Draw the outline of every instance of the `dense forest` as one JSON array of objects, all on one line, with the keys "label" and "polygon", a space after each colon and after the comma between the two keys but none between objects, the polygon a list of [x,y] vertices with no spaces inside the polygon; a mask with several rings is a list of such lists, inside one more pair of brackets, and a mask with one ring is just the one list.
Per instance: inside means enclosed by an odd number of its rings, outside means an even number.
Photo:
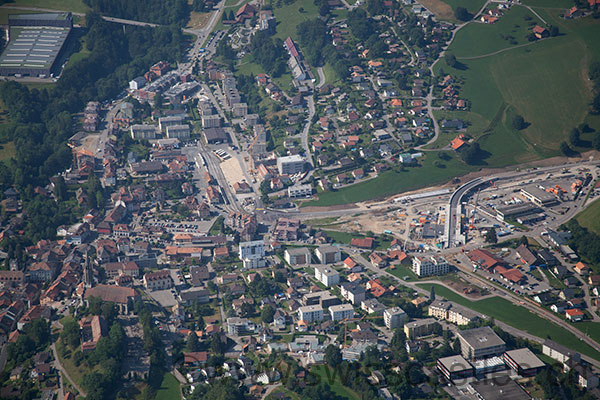
[{"label": "dense forest", "polygon": [[13,81],[0,83],[0,98],[7,112],[8,120],[0,129],[0,143],[14,142],[16,150],[14,158],[0,165],[0,187],[2,191],[13,184],[21,194],[24,211],[28,216],[25,234],[30,241],[53,237],[59,224],[69,223],[72,216],[69,209],[34,193],[35,186],[46,186],[49,178],[68,167],[72,161],[71,151],[66,145],[67,139],[74,134],[71,113],[82,110],[86,102],[92,100],[107,100],[118,94],[132,78],[140,75],[158,60],[174,61],[180,58],[185,42],[180,29],[175,27],[129,27],[124,31],[114,24],[103,20],[97,13],[87,15],[86,47],[92,52],[87,58],[82,59],[65,69],[56,86],[50,89],[30,89],[26,86]]},{"label": "dense forest", "polygon": [[129,0],[125,1],[119,0],[84,0],[84,3],[94,10],[113,17],[148,22],[165,25],[175,24],[183,27],[187,22],[189,18],[189,8],[187,0]]}]

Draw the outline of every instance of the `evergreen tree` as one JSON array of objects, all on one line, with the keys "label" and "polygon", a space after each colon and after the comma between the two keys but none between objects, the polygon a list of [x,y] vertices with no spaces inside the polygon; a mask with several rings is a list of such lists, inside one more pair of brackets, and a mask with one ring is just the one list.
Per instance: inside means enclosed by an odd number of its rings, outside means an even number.
[{"label": "evergreen tree", "polygon": [[430,301],[435,301],[435,290],[433,284],[430,291]]}]

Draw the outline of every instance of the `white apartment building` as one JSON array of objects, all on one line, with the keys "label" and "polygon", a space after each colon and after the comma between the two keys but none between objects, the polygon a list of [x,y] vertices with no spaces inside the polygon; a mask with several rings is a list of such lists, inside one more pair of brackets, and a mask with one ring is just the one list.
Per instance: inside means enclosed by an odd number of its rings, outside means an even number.
[{"label": "white apartment building", "polygon": [[305,306],[298,308],[298,313],[299,319],[306,322],[306,323],[310,323],[319,321],[323,320],[323,308],[319,305],[308,305],[310,306]]},{"label": "white apartment building", "polygon": [[314,251],[321,264],[328,264],[337,263],[341,262],[341,252],[339,248],[334,246],[320,246]]},{"label": "white apartment building", "polygon": [[395,329],[401,327],[407,319],[408,317],[405,311],[399,307],[394,307],[389,309],[384,310],[383,314],[385,326],[389,329]]},{"label": "white apartment building", "polygon": [[256,268],[261,268],[265,266],[265,262],[264,258],[265,254],[265,245],[264,241],[260,240],[255,241],[241,242],[239,244],[239,258],[243,261],[243,265],[245,269]]},{"label": "white apartment building", "polygon": [[185,124],[181,124],[183,125],[175,125],[167,127],[166,131],[167,135],[167,138],[186,139],[190,138],[190,129],[189,125]]},{"label": "white apartment building", "polygon": [[312,185],[308,184],[302,184],[298,185],[295,185],[288,187],[287,192],[288,190],[288,197],[293,198],[304,197],[308,197],[312,195],[312,189],[313,191]]},{"label": "white apartment building", "polygon": [[304,158],[299,155],[292,155],[290,156],[278,157],[277,161],[277,165],[280,176],[285,174],[291,175],[303,172],[304,170],[305,162]]},{"label": "white apartment building", "polygon": [[446,259],[442,257],[430,256],[426,257],[422,256],[417,256],[412,258],[412,269],[414,273],[418,276],[442,275],[449,273],[450,267]]},{"label": "white apartment building", "polygon": [[325,286],[330,287],[338,284],[340,280],[340,276],[338,272],[332,268],[326,267],[315,267],[315,278],[319,281]]},{"label": "white apartment building", "polygon": [[156,126],[152,125],[136,124],[130,127],[130,131],[132,139],[156,139]]},{"label": "white apartment building", "polygon": [[329,309],[330,314],[333,321],[340,321],[346,319],[352,318],[354,315],[354,307],[350,304],[341,304],[339,305],[330,306]]}]

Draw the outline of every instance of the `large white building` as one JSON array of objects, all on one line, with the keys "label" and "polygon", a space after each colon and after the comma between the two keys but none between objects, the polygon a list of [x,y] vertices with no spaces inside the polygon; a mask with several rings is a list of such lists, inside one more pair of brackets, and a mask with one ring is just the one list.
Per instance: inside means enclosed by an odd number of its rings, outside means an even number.
[{"label": "large white building", "polygon": [[383,316],[385,325],[389,329],[395,329],[401,327],[407,319],[407,315],[405,311],[399,307],[394,307],[389,309],[384,310]]},{"label": "large white building", "polygon": [[430,256],[426,257],[422,256],[418,256],[412,258],[412,269],[414,273],[418,276],[442,275],[448,273],[450,267],[446,259],[442,257]]},{"label": "large white building", "polygon": [[202,126],[204,129],[211,128],[217,128],[221,126],[221,119],[219,115],[203,115],[202,118]]},{"label": "large white building", "polygon": [[264,257],[265,255],[265,245],[264,241],[260,240],[255,240],[257,241],[241,242],[239,244],[239,258],[243,261],[243,265],[245,269],[256,268],[260,268],[264,267],[265,263]]},{"label": "large white building", "polygon": [[341,261],[341,252],[339,248],[334,246],[320,246],[314,251],[321,264],[328,264],[337,263]]},{"label": "large white building", "polygon": [[315,278],[319,281],[325,286],[330,287],[338,284],[340,280],[340,276],[338,272],[332,268],[326,267],[315,267]]},{"label": "large white building", "polygon": [[166,131],[167,135],[167,138],[186,139],[190,138],[190,129],[189,125],[185,124],[181,124],[183,125],[175,125],[167,127]]},{"label": "large white building", "polygon": [[333,321],[340,321],[346,319],[352,318],[354,315],[354,307],[350,304],[340,304],[338,305],[330,306],[329,309],[330,314]]},{"label": "large white building", "polygon": [[304,197],[308,197],[312,195],[312,185],[308,184],[299,184],[288,187],[288,197],[293,198]]},{"label": "large white building", "polygon": [[167,128],[171,126],[182,125],[184,121],[183,117],[179,116],[169,116],[165,117],[159,118],[159,127],[162,132],[166,132]]},{"label": "large white building", "polygon": [[323,308],[319,305],[308,305],[310,306],[305,306],[298,308],[299,319],[307,323],[310,323],[320,321],[323,319]]},{"label": "large white building", "polygon": [[136,124],[131,126],[130,130],[132,139],[156,139],[156,126],[152,125]]},{"label": "large white building", "polygon": [[278,171],[282,175],[286,174],[291,175],[303,172],[304,170],[305,162],[304,158],[299,155],[292,155],[290,156],[278,157],[277,162]]}]

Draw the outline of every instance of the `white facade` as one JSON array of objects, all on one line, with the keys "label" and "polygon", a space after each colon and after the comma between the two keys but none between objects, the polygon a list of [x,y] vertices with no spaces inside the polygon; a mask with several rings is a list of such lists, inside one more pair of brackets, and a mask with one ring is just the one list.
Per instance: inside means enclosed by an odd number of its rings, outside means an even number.
[{"label": "white facade", "polygon": [[153,125],[149,125],[137,124],[131,126],[130,130],[132,139],[156,139],[156,127]]},{"label": "white facade", "polygon": [[304,171],[305,159],[299,155],[293,155],[291,156],[278,157],[277,162],[278,171],[282,175],[286,174],[291,175],[303,172]]},{"label": "white facade", "polygon": [[340,276],[338,272],[332,268],[324,267],[315,267],[315,278],[320,281],[324,286],[330,287],[338,284],[340,280]]},{"label": "white facade", "polygon": [[146,81],[144,77],[139,77],[135,78],[129,82],[129,88],[132,90],[138,90],[142,88],[145,85]]},{"label": "white facade", "polygon": [[354,307],[350,304],[339,304],[341,305],[330,306],[329,309],[330,314],[333,321],[340,321],[346,319],[352,318],[354,315]]},{"label": "white facade", "polygon": [[341,262],[341,252],[339,248],[334,246],[323,246],[316,248],[315,253],[321,264],[328,264],[337,263]]},{"label": "white facade", "polygon": [[185,124],[181,125],[175,125],[167,127],[166,131],[167,133],[167,138],[186,139],[190,137],[190,129],[189,125]]},{"label": "white facade", "polygon": [[427,257],[413,257],[412,269],[414,273],[418,276],[442,275],[449,273],[449,265],[447,261],[442,257],[437,257],[433,256]]},{"label": "white facade", "polygon": [[300,185],[295,185],[288,187],[288,197],[292,198],[303,197],[307,197],[312,195],[312,185],[308,184],[304,184]]},{"label": "white facade", "polygon": [[203,128],[207,129],[208,128],[216,128],[220,127],[221,123],[221,119],[220,116],[216,115],[203,115],[202,118],[202,124]]},{"label": "white facade", "polygon": [[264,267],[265,263],[264,259],[265,253],[265,243],[261,240],[256,240],[258,241],[240,242],[239,247],[239,257],[243,262],[244,268],[257,268]]},{"label": "white facade", "polygon": [[159,118],[159,127],[162,132],[165,132],[167,128],[171,126],[182,125],[183,123],[183,118],[178,116],[168,116],[170,117],[165,117]]},{"label": "white facade", "polygon": [[323,308],[319,305],[310,305],[308,306],[300,307],[298,310],[299,319],[308,323],[319,321],[323,320]]},{"label": "white facade", "polygon": [[388,329],[395,329],[401,327],[407,319],[407,314],[399,307],[392,307],[394,308],[386,309],[383,314],[385,324]]}]

